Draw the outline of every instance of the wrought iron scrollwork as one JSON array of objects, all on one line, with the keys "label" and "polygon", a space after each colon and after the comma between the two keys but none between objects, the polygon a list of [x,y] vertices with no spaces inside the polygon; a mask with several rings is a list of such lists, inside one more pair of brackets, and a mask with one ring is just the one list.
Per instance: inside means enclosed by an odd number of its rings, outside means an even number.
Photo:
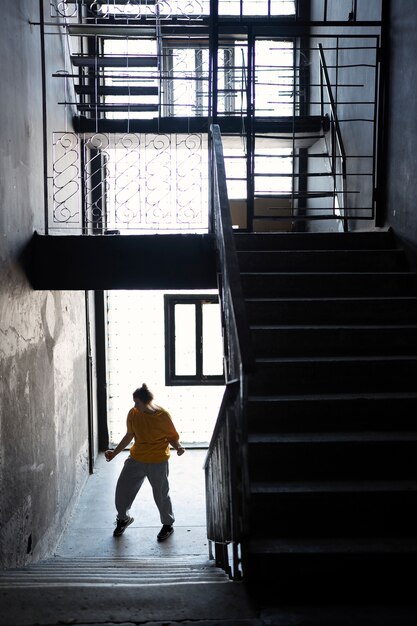
[{"label": "wrought iron scrollwork", "polygon": [[127,0],[121,3],[116,0],[99,1],[81,0],[77,2],[69,2],[65,0],[50,0],[50,16],[58,18],[77,18],[81,16],[88,19],[94,18],[101,19],[127,20],[131,19],[138,20],[144,18],[169,20],[175,17],[179,19],[201,19],[203,15],[208,15],[209,9],[209,4],[207,0]]},{"label": "wrought iron scrollwork", "polygon": [[207,170],[206,142],[200,134],[179,135],[126,133],[122,135],[92,133],[79,136],[74,133],[54,133],[53,189],[53,219],[50,228],[77,225],[84,232],[103,232],[108,229],[144,231],[149,230],[206,230],[208,217]]},{"label": "wrought iron scrollwork", "polygon": [[79,139],[77,135],[73,133],[54,133],[53,142],[53,223],[62,225],[69,224],[78,224],[80,221],[79,201],[80,183],[80,164]]}]

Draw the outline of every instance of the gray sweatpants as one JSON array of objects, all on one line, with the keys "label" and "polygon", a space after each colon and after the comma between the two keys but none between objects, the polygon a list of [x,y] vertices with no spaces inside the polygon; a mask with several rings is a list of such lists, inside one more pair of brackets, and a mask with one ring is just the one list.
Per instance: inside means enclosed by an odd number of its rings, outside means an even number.
[{"label": "gray sweatpants", "polygon": [[147,477],[152,487],[154,500],[159,510],[161,523],[167,525],[171,525],[175,521],[172,508],[169,492],[168,474],[169,474],[168,460],[160,463],[143,463],[134,459],[129,456],[125,462],[117,483],[115,497],[115,502],[118,519],[124,520],[128,517],[130,508],[146,477]]}]

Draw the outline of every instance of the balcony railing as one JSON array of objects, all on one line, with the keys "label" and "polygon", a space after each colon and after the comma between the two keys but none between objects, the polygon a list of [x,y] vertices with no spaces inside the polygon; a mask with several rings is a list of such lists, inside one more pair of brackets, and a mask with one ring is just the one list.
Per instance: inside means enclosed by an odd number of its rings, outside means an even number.
[{"label": "balcony railing", "polygon": [[99,133],[82,134],[67,132],[53,134],[53,171],[50,181],[52,204],[49,220],[49,232],[59,234],[104,234],[116,231],[126,234],[144,234],[152,232],[208,232],[207,138],[201,134],[176,135],[127,133],[122,135]]}]

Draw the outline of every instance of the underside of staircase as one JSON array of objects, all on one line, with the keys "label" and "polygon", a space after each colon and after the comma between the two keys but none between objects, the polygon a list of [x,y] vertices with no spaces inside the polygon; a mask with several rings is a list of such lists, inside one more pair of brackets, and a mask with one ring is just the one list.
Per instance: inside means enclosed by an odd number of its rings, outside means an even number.
[{"label": "underside of staircase", "polygon": [[249,584],[263,603],[288,604],[414,604],[417,555],[417,276],[409,270],[405,254],[390,231],[311,234],[235,234],[235,239],[257,370],[248,379],[248,445],[250,500],[249,534],[244,544],[244,566]]}]

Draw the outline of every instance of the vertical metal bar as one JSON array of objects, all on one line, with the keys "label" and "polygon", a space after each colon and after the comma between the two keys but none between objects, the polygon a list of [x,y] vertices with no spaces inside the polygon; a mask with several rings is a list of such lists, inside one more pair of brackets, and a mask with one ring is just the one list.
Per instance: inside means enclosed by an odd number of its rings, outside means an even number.
[{"label": "vertical metal bar", "polygon": [[[300,37],[300,55],[298,60],[299,72],[299,116],[307,116],[310,112],[310,103],[311,99],[310,94],[310,67],[311,63],[310,42],[310,37]],[[305,194],[305,197],[299,199],[298,213],[300,216],[300,204],[304,211],[305,221],[299,224],[297,230],[306,230],[307,222],[306,224],[308,204],[309,178],[308,168],[309,168],[308,148],[299,148],[298,169],[298,188],[301,194]],[[306,21],[310,20],[310,7],[309,3],[303,3],[302,19]]]},{"label": "vertical metal bar", "polygon": [[[292,170],[291,193],[291,216],[294,217],[295,207],[295,192],[294,188],[296,179],[295,173],[296,161],[295,154],[296,150],[295,137],[295,126],[296,104],[296,96],[297,86],[296,80],[297,71],[296,73],[297,58],[296,60],[297,52],[297,39],[294,37],[292,41],[293,45],[293,92],[292,115],[292,152],[293,156],[292,163]],[[301,164],[297,163],[298,169]]]},{"label": "vertical metal bar", "polygon": [[[333,144],[334,146],[333,150],[334,166],[334,172],[333,207],[333,215],[335,215],[335,211],[336,197],[338,197],[338,192],[337,177],[338,173],[337,168],[338,168],[337,153],[337,137],[335,132],[333,136],[334,140]],[[336,115],[337,113],[338,89],[338,76],[339,54],[339,37],[336,37],[336,46],[335,79],[334,99],[335,105]],[[342,213],[344,214],[345,208],[343,205],[342,209]],[[343,192],[341,198],[343,203]]]},{"label": "vertical metal bar", "polygon": [[218,106],[217,102],[218,98],[218,0],[210,0],[209,36],[209,91],[212,95],[211,102],[209,99],[209,110],[208,114],[209,120],[209,124],[215,124],[218,111]]},{"label": "vertical metal bar", "polygon": [[94,414],[93,391],[93,363],[91,341],[90,307],[89,297],[89,293],[87,290],[84,292],[85,302],[86,337],[86,371],[87,393],[87,409],[88,431],[88,450],[89,472],[92,475],[94,468],[94,462],[95,458],[94,451]]},{"label": "vertical metal bar", "polygon": [[323,22],[327,22],[327,16],[328,4],[328,0],[324,0],[324,5],[323,18]]},{"label": "vertical metal bar", "polygon": [[203,375],[203,330],[202,309],[203,305],[202,300],[194,305],[195,307],[195,336],[196,344],[195,348],[196,356],[196,375],[201,379]]},{"label": "vertical metal bar", "polygon": [[168,296],[164,294],[164,326],[165,338],[169,338],[165,346],[165,377],[166,385],[170,384],[172,377],[176,375],[175,368],[175,302]]},{"label": "vertical metal bar", "polygon": [[195,64],[196,76],[195,80],[196,84],[196,97],[195,95],[196,108],[195,115],[200,116],[204,115],[203,88],[202,72],[203,68],[203,52],[201,48],[196,48],[194,53],[195,57]]},{"label": "vertical metal bar", "polygon": [[380,74],[379,50],[380,41],[378,35],[375,39],[375,53],[376,59],[374,73],[374,96],[373,119],[373,147],[372,170],[372,219],[376,219],[375,211],[376,193],[376,170],[378,151],[378,136],[377,129],[379,117],[378,112],[378,104],[379,96],[378,98],[379,85],[381,81]]},{"label": "vertical metal bar", "polygon": [[[210,0],[209,33],[209,65],[208,88],[208,126],[210,127],[215,121],[217,117],[217,104],[218,88],[217,84],[218,64],[218,0]],[[214,198],[214,176],[213,153],[213,140],[210,132],[208,135],[208,148],[210,156],[208,166],[209,170],[208,174],[210,183],[209,188],[209,214],[208,218],[209,226],[209,232],[214,233],[214,214],[213,210]]]},{"label": "vertical metal bar", "polygon": [[80,158],[80,175],[81,197],[81,230],[82,234],[87,233],[87,225],[86,202],[87,197],[86,182],[86,165],[85,152],[86,148],[85,139],[80,135],[80,146],[79,150]]},{"label": "vertical metal bar", "polygon": [[48,129],[46,82],[46,63],[45,54],[46,54],[44,25],[44,11],[43,0],[39,0],[40,28],[41,65],[42,97],[42,128],[43,166],[44,186],[43,190],[44,200],[44,231],[47,235],[49,231],[49,216],[48,193]]},{"label": "vertical metal bar", "polygon": [[384,225],[387,215],[387,195],[386,191],[387,171],[387,160],[386,156],[387,142],[387,123],[389,91],[390,87],[388,78],[390,67],[390,39],[389,35],[390,23],[390,0],[382,0],[381,13],[381,24],[380,45],[378,57],[379,72],[378,73],[378,117],[377,140],[376,164],[374,164],[376,174],[376,188],[374,193],[375,199],[375,225],[379,227]]},{"label": "vertical metal bar", "polygon": [[322,120],[324,117],[324,90],[323,71],[323,67],[320,59],[319,63],[320,73],[320,113]]},{"label": "vertical metal bar", "polygon": [[255,200],[254,196],[255,190],[254,186],[255,158],[254,154],[255,149],[254,117],[256,112],[255,91],[255,40],[251,26],[248,29],[248,56],[247,95],[247,117],[246,138],[247,193],[247,230],[252,233],[253,229],[254,208]]},{"label": "vertical metal bar", "polygon": [[109,445],[109,438],[107,418],[107,369],[106,352],[107,332],[106,315],[105,292],[101,290],[94,290],[95,336],[96,372],[97,380],[97,414],[98,446],[100,451],[105,451]]}]

